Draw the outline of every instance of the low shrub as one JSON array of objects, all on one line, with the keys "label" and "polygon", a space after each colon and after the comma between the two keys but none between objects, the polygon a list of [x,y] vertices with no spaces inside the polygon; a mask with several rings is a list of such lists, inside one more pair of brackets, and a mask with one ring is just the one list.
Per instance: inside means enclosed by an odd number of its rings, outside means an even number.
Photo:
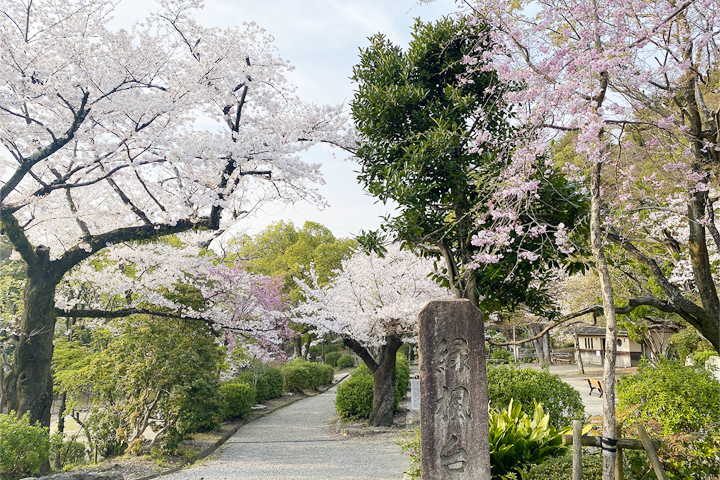
[{"label": "low shrub", "polygon": [[334,371],[331,366],[307,361],[303,359],[294,359],[281,367],[281,372],[284,378],[284,387],[285,391],[294,392],[299,392],[305,389],[311,388],[316,389],[322,385],[331,384],[334,378]]},{"label": "low shrub", "polygon": [[[563,456],[550,458],[544,462],[531,468],[528,472],[526,480],[555,480],[568,479],[572,478],[573,459],[571,455],[565,455]],[[584,454],[582,457],[582,476],[583,480],[602,480],[602,457],[598,454]]]},{"label": "low shrub", "polygon": [[53,434],[50,438],[50,456],[52,456],[54,468],[58,469],[76,466],[86,465],[86,455],[85,444],[74,439],[64,439],[62,434]]},{"label": "low shrub", "polygon": [[267,399],[277,398],[283,395],[284,389],[284,378],[279,368],[269,367],[262,376],[267,379],[268,388],[267,395]]},{"label": "low shrub", "polygon": [[351,419],[362,418],[367,418],[372,411],[373,395],[373,389],[374,383],[371,375],[352,375],[340,384],[337,390],[336,401],[336,411],[342,417]]},{"label": "low shrub", "polygon": [[493,350],[492,351],[490,355],[491,359],[511,361],[513,358],[513,354],[510,352],[506,350],[498,348]]},{"label": "low shrub", "polygon": [[337,366],[338,359],[343,355],[340,352],[336,351],[332,352],[330,352],[325,354],[325,364],[329,365],[333,367]]},{"label": "low shrub", "polygon": [[522,478],[525,472],[535,465],[541,464],[548,458],[564,455],[568,449],[562,443],[562,434],[567,432],[567,428],[559,431],[550,424],[550,416],[544,412],[542,405],[535,404],[532,418],[523,412],[521,404],[511,400],[506,408],[501,410],[491,410],[489,417],[489,430],[490,458],[492,479],[501,479],[513,473],[518,474]]},{"label": "low shrub", "polygon": [[48,461],[50,453],[50,440],[47,430],[38,424],[34,425],[29,425],[29,414],[23,415],[19,420],[15,414],[12,410],[9,414],[0,414],[0,477],[4,480],[14,480],[38,474],[43,463]]},{"label": "low shrub", "polygon": [[234,382],[231,382],[221,385],[220,390],[223,397],[223,410],[225,418],[240,417],[244,417],[248,415],[255,404],[256,394],[255,389],[250,385],[246,383]]},{"label": "low shrub", "polygon": [[491,408],[500,409],[506,407],[513,400],[521,405],[525,412],[533,412],[535,402],[542,404],[544,409],[550,416],[550,424],[557,429],[570,425],[574,419],[582,419],[584,415],[584,406],[581,400],[579,392],[561,380],[559,376],[550,374],[547,370],[540,371],[527,368],[519,368],[512,366],[498,365],[500,366],[489,366],[487,370],[487,385]]},{"label": "low shrub", "polygon": [[336,364],[338,369],[343,369],[351,367],[355,365],[355,359],[353,355],[345,354],[338,359]]},{"label": "low shrub", "polygon": [[[637,374],[623,377],[617,387],[618,403],[618,416],[624,418],[625,434],[633,436],[636,432],[634,425],[643,424],[660,436],[661,448],[658,453],[670,478],[699,479],[720,474],[720,386],[712,374],[701,366],[687,367],[677,361],[661,359],[654,365],[642,361]],[[635,470],[649,470],[647,463],[644,459],[633,466]]]}]

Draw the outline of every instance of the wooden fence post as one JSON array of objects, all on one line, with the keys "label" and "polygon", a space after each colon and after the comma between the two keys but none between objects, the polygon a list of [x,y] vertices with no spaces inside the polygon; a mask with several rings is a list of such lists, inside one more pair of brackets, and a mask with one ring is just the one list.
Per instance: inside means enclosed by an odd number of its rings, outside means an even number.
[{"label": "wooden fence post", "polygon": [[582,442],[581,438],[582,434],[582,420],[573,420],[573,461],[572,480],[582,480]]},{"label": "wooden fence post", "polygon": [[[615,480],[624,480],[623,450],[622,448],[618,446],[616,451],[615,468]],[[616,438],[621,438],[621,426],[617,424],[616,429]]]},{"label": "wooden fence post", "polygon": [[667,480],[668,478],[660,461],[652,442],[643,425],[637,425],[637,430],[641,441],[648,455],[650,462],[652,465],[658,480]]}]

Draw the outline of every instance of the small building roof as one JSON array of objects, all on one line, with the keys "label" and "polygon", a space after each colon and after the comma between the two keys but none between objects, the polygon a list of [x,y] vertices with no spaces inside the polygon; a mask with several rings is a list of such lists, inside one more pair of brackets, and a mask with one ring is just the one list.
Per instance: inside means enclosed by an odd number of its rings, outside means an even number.
[{"label": "small building roof", "polygon": [[[578,335],[587,336],[602,336],[604,337],[606,333],[606,329],[602,327],[583,327],[578,330]],[[627,337],[628,333],[626,329],[620,329],[618,332],[618,336]]]}]

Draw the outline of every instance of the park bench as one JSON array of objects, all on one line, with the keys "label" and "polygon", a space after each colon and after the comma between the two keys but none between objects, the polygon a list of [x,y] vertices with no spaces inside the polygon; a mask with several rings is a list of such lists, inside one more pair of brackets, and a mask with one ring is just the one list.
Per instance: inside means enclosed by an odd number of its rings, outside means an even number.
[{"label": "park bench", "polygon": [[590,387],[590,391],[589,395],[592,395],[593,390],[597,389],[599,392],[601,398],[603,394],[603,388],[602,383],[600,380],[592,378],[587,378],[589,379],[586,379]]}]

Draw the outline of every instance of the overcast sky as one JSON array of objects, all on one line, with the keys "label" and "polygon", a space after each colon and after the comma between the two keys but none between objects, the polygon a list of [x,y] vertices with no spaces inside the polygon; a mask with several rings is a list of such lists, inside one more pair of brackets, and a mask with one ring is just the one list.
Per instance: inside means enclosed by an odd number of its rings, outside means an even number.
[{"label": "overcast sky", "polygon": [[[274,37],[279,55],[292,63],[296,68],[288,77],[298,88],[299,95],[306,100],[321,104],[347,103],[351,100],[354,87],[349,78],[358,59],[358,48],[368,46],[368,37],[380,31],[396,44],[406,46],[410,38],[410,28],[416,17],[430,22],[458,10],[453,0],[440,0],[422,5],[416,0],[206,0],[204,9],[196,15],[203,25],[224,27],[254,21]],[[305,154],[308,161],[322,163],[326,184],[319,187],[330,206],[321,211],[307,203],[285,206],[269,206],[258,212],[256,218],[245,219],[242,226],[254,234],[275,220],[291,220],[299,227],[308,219],[324,224],[337,236],[344,237],[379,227],[381,216],[391,211],[363,192],[356,180],[356,163],[342,160],[348,155],[336,150],[334,158],[329,147],[317,146]],[[116,11],[116,24],[126,26],[134,20],[144,18],[148,8],[153,8],[154,3],[146,0],[123,0]]]}]

